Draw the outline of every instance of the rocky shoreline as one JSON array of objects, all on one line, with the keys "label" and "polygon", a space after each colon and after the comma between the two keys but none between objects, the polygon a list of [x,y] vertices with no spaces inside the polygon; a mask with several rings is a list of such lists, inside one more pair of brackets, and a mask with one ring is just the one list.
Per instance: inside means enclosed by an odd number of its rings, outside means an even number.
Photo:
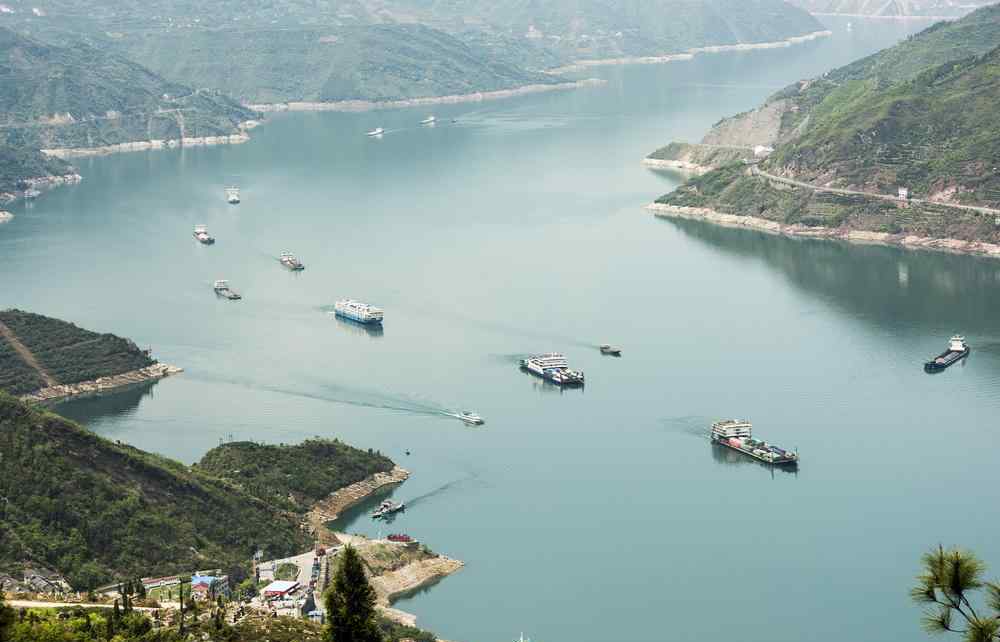
[{"label": "rocky shoreline", "polygon": [[322,531],[325,524],[338,518],[341,513],[360,502],[384,486],[401,483],[409,477],[410,472],[396,465],[391,471],[374,474],[359,482],[352,484],[333,493],[316,504],[307,515],[306,520],[311,533],[316,534]]},{"label": "rocky shoreline", "polygon": [[177,148],[241,144],[251,140],[247,131],[259,125],[261,121],[251,120],[240,124],[237,132],[229,135],[194,137],[185,137],[177,139],[157,139],[145,141],[134,141],[104,146],[80,148],[62,148],[42,149],[41,152],[50,156],[62,159],[86,157],[103,156],[112,154]]},{"label": "rocky shoreline", "polygon": [[746,51],[789,47],[823,37],[833,36],[833,32],[829,30],[822,30],[799,36],[794,36],[783,40],[770,42],[720,45],[693,48],[683,52],[654,56],[640,56],[584,60],[580,60],[568,65],[548,70],[547,73],[556,75],[586,70],[591,67],[636,64],[660,64],[693,59],[697,55],[708,53],[718,53],[736,51]]},{"label": "rocky shoreline", "polygon": [[642,160],[643,165],[652,169],[671,170],[696,175],[701,175],[713,170],[713,168],[686,161],[678,160],[671,160],[648,158]]},{"label": "rocky shoreline", "polygon": [[73,384],[63,384],[47,387],[26,395],[21,396],[21,400],[32,403],[50,403],[72,397],[83,396],[104,393],[120,388],[156,380],[182,372],[182,368],[158,363],[141,369],[121,374]]},{"label": "rocky shoreline", "polygon": [[646,207],[660,218],[677,218],[706,221],[722,226],[749,229],[792,237],[847,241],[852,243],[885,245],[909,249],[939,251],[960,254],[1000,258],[1000,244],[944,238],[936,238],[839,228],[814,227],[795,224],[789,225],[757,217],[719,213],[711,209],[676,206],[659,203],[652,203]]},{"label": "rocky shoreline", "polygon": [[353,100],[321,102],[293,101],[278,103],[250,104],[246,107],[260,112],[317,111],[358,112],[385,109],[393,109],[445,104],[457,104],[501,99],[540,93],[604,85],[606,81],[599,79],[586,79],[578,81],[549,84],[540,84],[528,85],[511,89],[444,96],[382,101]]}]

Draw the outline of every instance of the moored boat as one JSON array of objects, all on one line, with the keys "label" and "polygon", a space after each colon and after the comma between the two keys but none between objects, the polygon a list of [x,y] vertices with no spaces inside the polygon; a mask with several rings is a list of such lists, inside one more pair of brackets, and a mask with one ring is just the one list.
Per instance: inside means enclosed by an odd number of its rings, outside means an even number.
[{"label": "moored boat", "polygon": [[206,245],[210,245],[215,243],[215,239],[208,234],[206,225],[196,225],[194,228],[193,237],[199,242]]},{"label": "moored boat", "polygon": [[32,200],[37,198],[41,195],[40,191],[34,188],[29,188],[24,191],[23,195],[24,199],[28,200]]},{"label": "moored boat", "polygon": [[751,422],[744,420],[724,420],[713,423],[711,431],[711,442],[730,448],[764,463],[772,465],[797,465],[799,458],[798,453],[783,449],[763,441],[753,439]]},{"label": "moored boat", "polygon": [[230,288],[227,280],[216,280],[213,287],[216,295],[231,300],[239,300],[243,297],[238,293]]},{"label": "moored boat", "polygon": [[288,252],[281,252],[279,260],[284,266],[293,271],[301,271],[305,269],[304,265],[292,254]]},{"label": "moored boat", "polygon": [[954,335],[949,342],[948,349],[933,359],[924,364],[925,371],[930,372],[936,372],[941,371],[947,368],[968,356],[971,350],[964,337],[959,335]]},{"label": "moored boat", "polygon": [[337,316],[364,324],[380,324],[383,322],[384,314],[383,310],[365,303],[349,299],[343,299],[336,302],[334,308],[334,312]]},{"label": "moored boat", "polygon": [[585,380],[583,372],[570,369],[566,359],[561,353],[544,353],[520,360],[520,367],[524,370],[558,385],[567,386],[576,386],[583,385]]}]

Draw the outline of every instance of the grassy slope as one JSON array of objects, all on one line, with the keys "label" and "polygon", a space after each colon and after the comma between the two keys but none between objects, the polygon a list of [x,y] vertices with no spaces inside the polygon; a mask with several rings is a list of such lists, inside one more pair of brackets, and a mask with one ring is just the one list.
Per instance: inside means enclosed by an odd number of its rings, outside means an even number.
[{"label": "grassy slope", "polygon": [[393,468],[393,462],[379,453],[355,449],[335,440],[313,439],[298,445],[266,445],[249,442],[228,443],[210,450],[199,463],[199,469],[229,481],[252,494],[289,510],[303,511],[336,490],[362,480],[377,472],[387,472]]},{"label": "grassy slope", "polygon": [[[65,321],[17,310],[0,311],[0,319],[34,355],[40,364],[60,383],[75,383],[123,373],[146,367],[156,362],[130,341],[111,334],[100,334],[85,330]],[[0,339],[0,359],[11,366],[11,374],[0,367],[0,388],[12,394],[24,394],[42,387],[33,370],[28,369],[7,344],[6,340]]]},{"label": "grassy slope", "polygon": [[216,478],[168,459],[106,440],[61,417],[30,408],[0,392],[0,451],[5,461],[0,473],[0,494],[7,498],[4,519],[0,521],[0,567],[10,571],[27,561],[62,571],[75,587],[86,587],[123,577],[189,571],[194,568],[218,567],[231,568],[244,563],[259,546],[272,556],[291,554],[310,544],[297,519],[282,512]]}]

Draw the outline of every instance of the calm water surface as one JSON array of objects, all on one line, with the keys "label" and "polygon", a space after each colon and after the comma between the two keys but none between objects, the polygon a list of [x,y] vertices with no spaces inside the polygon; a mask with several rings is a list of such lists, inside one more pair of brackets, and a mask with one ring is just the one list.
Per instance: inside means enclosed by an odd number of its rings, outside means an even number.
[{"label": "calm water surface", "polygon": [[[436,109],[441,125],[421,129],[424,111],[276,116],[244,146],[126,155],[80,162],[84,183],[55,191],[0,228],[0,306],[18,306],[133,338],[187,373],[125,394],[65,404],[59,410],[109,437],[191,462],[226,438],[292,443],[317,434],[384,451],[415,474],[394,495],[413,507],[392,526],[468,563],[464,571],[399,603],[444,637],[472,642],[505,641],[523,630],[539,641],[816,641],[925,639],[906,593],[922,552],[941,541],[975,548],[1000,570],[997,500],[1000,399],[1000,262],[787,239],[687,222],[658,221],[640,207],[678,184],[678,177],[645,170],[639,159],[670,139],[697,140],[716,119],[750,108],[791,81],[820,73],[904,37],[917,26],[856,22],[853,32],[796,48],[702,57],[690,63],[606,69],[604,88]],[[759,435],[802,452],[798,473],[774,472],[708,445],[706,425],[727,416],[750,417]],[[517,371],[519,355],[557,349],[588,374],[587,389],[561,392]],[[359,297],[386,308],[385,332],[373,335],[326,314],[335,298]],[[920,367],[956,330],[967,334],[975,349],[967,363],[938,376],[925,376]],[[487,426],[473,430],[439,411],[467,408],[483,414]],[[246,297],[236,305],[215,299],[210,286],[225,277]],[[290,275],[275,260],[282,249],[297,252],[308,268]],[[348,530],[376,535],[379,529],[357,510],[343,521]],[[190,238],[194,224],[207,223],[219,243],[206,249]],[[243,186],[244,204],[227,207],[221,189],[231,179]],[[623,345],[623,359],[602,358],[596,346],[604,341]],[[381,141],[362,134],[377,125],[390,131]]]}]

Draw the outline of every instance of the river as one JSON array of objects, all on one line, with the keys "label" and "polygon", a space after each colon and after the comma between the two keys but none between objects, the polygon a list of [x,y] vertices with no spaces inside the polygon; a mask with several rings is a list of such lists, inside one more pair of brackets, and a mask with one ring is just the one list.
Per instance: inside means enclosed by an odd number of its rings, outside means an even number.
[{"label": "river", "polygon": [[[919,24],[855,21],[853,31],[833,20],[834,37],[786,49],[709,55],[686,62],[595,69],[604,87],[436,109],[437,127],[417,125],[431,110],[274,115],[245,145],[130,154],[79,161],[83,183],[55,190],[0,227],[0,307],[17,306],[132,338],[187,372],[144,389],[60,405],[59,410],[103,435],[189,462],[229,438],[289,444],[318,434],[386,453],[414,475],[393,494],[411,506],[392,526],[467,564],[463,571],[397,604],[442,637],[469,642],[502,642],[523,632],[541,642],[678,641],[842,642],[925,639],[907,593],[923,552],[940,542],[973,548],[1000,569],[996,419],[1000,414],[1000,261],[784,238],[650,216],[641,206],[677,186],[679,177],[642,168],[641,157],[670,140],[697,140],[717,119],[751,108],[775,90],[898,41]],[[751,417],[757,435],[802,453],[798,473],[776,472],[713,448],[704,437],[711,420]],[[519,355],[560,350],[588,376],[586,389],[558,391],[518,371]],[[385,332],[374,334],[332,318],[328,306],[344,295],[371,301],[386,309]],[[966,333],[974,350],[967,362],[935,377],[920,368],[956,332]],[[224,277],[246,297],[237,304],[215,299],[210,284]],[[473,429],[439,412],[475,409],[488,423]],[[275,261],[281,250],[295,251],[308,269],[292,275]],[[376,536],[380,529],[356,510],[341,526]],[[190,233],[201,222],[219,240],[213,248],[196,245]],[[231,180],[243,187],[243,204],[227,206],[222,189]],[[607,341],[624,347],[622,359],[601,357],[596,346]],[[389,132],[377,141],[363,134],[378,125]]]}]

